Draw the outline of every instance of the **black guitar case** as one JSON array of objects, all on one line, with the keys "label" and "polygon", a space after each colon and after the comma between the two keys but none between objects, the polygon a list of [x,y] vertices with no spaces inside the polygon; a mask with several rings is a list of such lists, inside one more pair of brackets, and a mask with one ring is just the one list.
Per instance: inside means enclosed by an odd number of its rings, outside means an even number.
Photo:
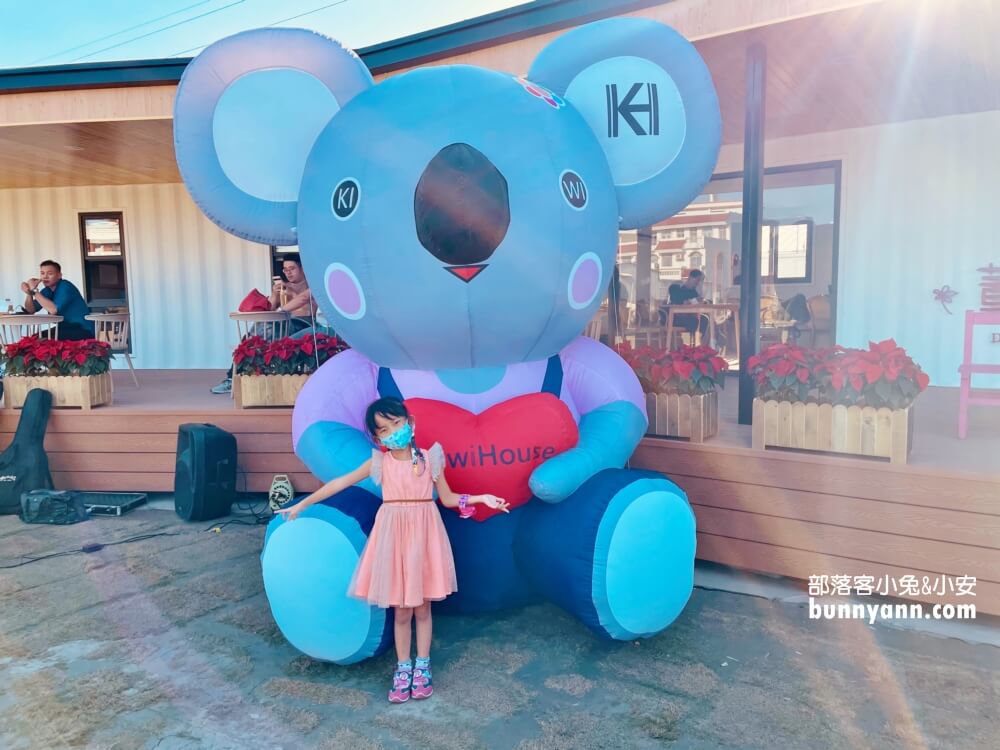
[{"label": "black guitar case", "polygon": [[52,393],[41,389],[34,389],[27,394],[13,442],[0,454],[0,515],[18,514],[21,509],[21,495],[33,490],[53,488],[48,459],[43,446],[46,429],[52,402]]}]

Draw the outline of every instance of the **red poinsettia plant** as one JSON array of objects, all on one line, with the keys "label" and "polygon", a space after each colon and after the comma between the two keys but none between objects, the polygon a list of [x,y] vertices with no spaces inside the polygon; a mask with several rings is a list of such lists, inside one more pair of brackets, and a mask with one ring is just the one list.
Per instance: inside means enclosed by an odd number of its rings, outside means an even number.
[{"label": "red poinsettia plant", "polygon": [[827,349],[811,350],[777,343],[749,360],[749,370],[757,386],[757,397],[766,400],[806,401],[826,404],[896,409],[906,408],[929,385],[929,377],[893,339],[870,343],[867,350],[837,346]]},{"label": "red poinsettia plant", "polygon": [[764,400],[787,401],[808,401],[815,391],[815,379],[813,374],[819,355],[818,351],[782,343],[772,345],[760,353],[751,357],[748,362],[748,371],[755,383],[757,398]]},{"label": "red poinsettia plant", "polygon": [[110,369],[111,347],[108,343],[92,339],[73,341],[43,338],[34,334],[6,346],[0,352],[0,361],[6,376],[86,376],[102,374]]},{"label": "red poinsettia plant", "polygon": [[929,377],[893,339],[880,342],[870,342],[868,350],[834,347],[816,368],[818,395],[823,403],[869,406],[876,408],[903,409],[910,405],[919,394],[926,389],[929,383]]},{"label": "red poinsettia plant", "polygon": [[634,348],[626,342],[615,347],[617,352],[635,372],[645,393],[692,395],[701,395],[713,392],[718,387],[724,387],[724,377],[729,365],[713,348],[706,346],[683,346],[676,350],[669,351],[650,347]]},{"label": "red poinsettia plant", "polygon": [[299,338],[287,337],[270,342],[259,336],[248,337],[235,349],[233,357],[235,375],[285,375],[310,374],[326,361],[336,354],[349,348],[345,342],[337,337],[324,334]]}]

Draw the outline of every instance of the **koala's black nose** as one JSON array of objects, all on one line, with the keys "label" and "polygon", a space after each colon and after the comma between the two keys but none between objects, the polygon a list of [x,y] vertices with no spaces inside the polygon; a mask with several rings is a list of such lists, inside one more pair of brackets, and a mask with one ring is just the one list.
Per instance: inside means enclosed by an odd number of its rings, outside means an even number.
[{"label": "koala's black nose", "polygon": [[[510,215],[508,188],[505,178],[486,156],[468,144],[456,143],[441,150],[426,167],[417,185],[414,198],[414,213],[418,238],[427,251],[449,266],[465,266],[484,263],[501,243],[509,227]],[[469,274],[457,274],[466,280]]]}]

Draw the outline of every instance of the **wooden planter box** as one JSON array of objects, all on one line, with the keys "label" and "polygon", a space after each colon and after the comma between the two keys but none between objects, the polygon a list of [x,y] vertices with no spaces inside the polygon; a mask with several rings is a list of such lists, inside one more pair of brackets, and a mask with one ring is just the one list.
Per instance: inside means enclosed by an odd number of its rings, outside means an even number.
[{"label": "wooden planter box", "polygon": [[233,379],[233,389],[236,408],[292,406],[309,375],[235,375]]},{"label": "wooden planter box", "polygon": [[95,406],[108,405],[112,403],[113,395],[113,384],[111,371],[99,375],[87,376],[5,376],[4,381],[4,395],[5,405],[9,408],[22,408],[28,394],[32,389],[39,388],[50,391],[53,395],[53,407],[79,407],[87,411]]},{"label": "wooden planter box", "polygon": [[718,433],[719,416],[718,405],[718,394],[714,391],[708,394],[692,396],[688,395],[646,393],[647,414],[649,421],[648,434],[687,438],[692,442],[700,443]]},{"label": "wooden planter box", "polygon": [[768,446],[886,458],[892,463],[905,463],[912,446],[913,422],[912,405],[899,411],[882,408],[864,407],[794,402],[763,401],[755,398],[753,406],[752,443],[754,449],[762,450]]}]

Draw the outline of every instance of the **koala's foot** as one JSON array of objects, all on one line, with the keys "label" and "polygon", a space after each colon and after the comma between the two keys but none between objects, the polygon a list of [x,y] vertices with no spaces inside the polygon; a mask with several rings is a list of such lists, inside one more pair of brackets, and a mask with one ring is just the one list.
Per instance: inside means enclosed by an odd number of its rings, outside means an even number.
[{"label": "koala's foot", "polygon": [[289,522],[279,515],[269,525],[261,558],[264,585],[272,614],[282,633],[293,646],[313,658],[343,664],[355,663],[380,653],[392,642],[389,612],[347,596],[349,584],[370,530],[378,499],[363,490],[351,490],[328,501],[308,508],[295,520]]},{"label": "koala's foot", "polygon": [[522,519],[514,548],[521,571],[544,595],[580,619],[584,624],[600,636],[620,640],[651,636],[663,630],[680,614],[692,593],[695,549],[695,519],[683,491],[662,475],[646,471],[608,470],[593,477],[564,502],[553,505],[533,501]]}]

